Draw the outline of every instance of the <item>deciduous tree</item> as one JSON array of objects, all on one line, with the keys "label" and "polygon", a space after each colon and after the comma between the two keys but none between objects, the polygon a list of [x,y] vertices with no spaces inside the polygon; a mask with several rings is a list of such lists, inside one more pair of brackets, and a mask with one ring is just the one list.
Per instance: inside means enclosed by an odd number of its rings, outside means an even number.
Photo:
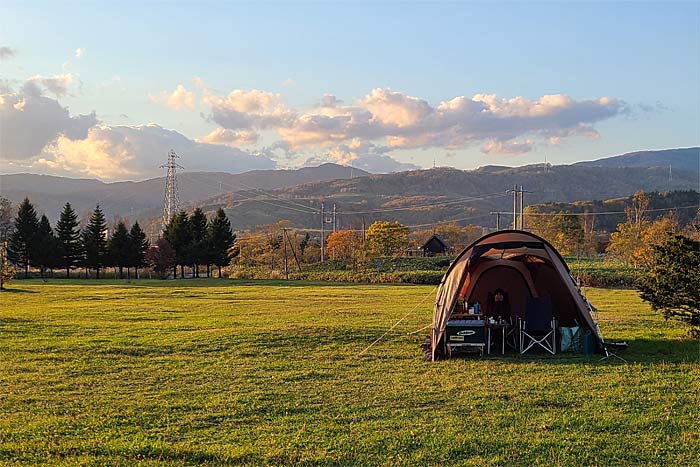
[{"label": "deciduous tree", "polygon": [[325,244],[325,256],[332,259],[351,260],[353,252],[360,244],[360,239],[356,232],[352,230],[340,230],[332,233],[327,238]]},{"label": "deciduous tree", "polygon": [[161,279],[166,279],[170,270],[176,266],[176,252],[165,238],[159,238],[155,245],[149,247],[146,253],[146,261],[150,264]]},{"label": "deciduous tree", "polygon": [[367,230],[365,237],[366,241],[371,252],[376,255],[383,256],[390,256],[399,255],[407,246],[408,242],[409,228],[397,221],[392,224],[388,221],[375,221]]}]

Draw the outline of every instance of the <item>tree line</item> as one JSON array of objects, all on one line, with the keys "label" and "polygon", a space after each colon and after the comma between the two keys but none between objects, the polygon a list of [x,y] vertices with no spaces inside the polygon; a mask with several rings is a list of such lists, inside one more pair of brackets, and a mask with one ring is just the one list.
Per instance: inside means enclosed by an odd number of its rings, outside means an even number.
[{"label": "tree line", "polygon": [[14,220],[11,220],[11,205],[3,197],[0,216],[0,240],[3,278],[13,263],[23,271],[25,278],[29,277],[29,267],[38,269],[42,278],[50,271],[61,269],[66,271],[66,277],[70,278],[72,269],[84,268],[86,278],[92,269],[97,279],[107,266],[118,270],[119,278],[131,277],[132,269],[136,278],[141,268],[151,265],[164,279],[171,269],[176,278],[176,266],[181,266],[181,278],[187,265],[193,268],[193,277],[199,277],[199,266],[206,266],[208,278],[211,274],[211,265],[217,266],[221,278],[221,267],[230,263],[228,252],[235,240],[229,221],[221,208],[210,221],[199,207],[190,216],[184,211],[177,213],[163,231],[163,235],[154,245],[150,245],[145,233],[137,221],[129,229],[124,221],[120,219],[109,235],[105,216],[98,204],[83,229],[71,204],[66,202],[54,229],[45,214],[39,217],[28,197],[19,205]]}]

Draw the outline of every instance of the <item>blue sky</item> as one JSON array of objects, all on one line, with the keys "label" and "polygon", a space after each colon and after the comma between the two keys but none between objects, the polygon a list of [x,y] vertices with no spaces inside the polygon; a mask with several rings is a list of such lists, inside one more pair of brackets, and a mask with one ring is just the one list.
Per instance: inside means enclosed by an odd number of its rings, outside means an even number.
[{"label": "blue sky", "polygon": [[[411,164],[426,167],[434,163],[470,169],[485,164],[520,165],[544,160],[562,164],[643,149],[696,146],[700,143],[699,3],[674,3],[553,3],[378,3],[64,2],[1,2],[0,45],[9,51],[0,65],[5,94],[7,127],[30,130],[34,122],[48,119],[38,111],[29,118],[30,98],[21,91],[28,79],[37,85],[42,99],[52,99],[68,109],[71,118],[95,112],[93,120],[65,121],[72,130],[53,125],[45,147],[36,155],[13,140],[1,145],[4,172],[35,171],[116,179],[146,177],[157,160],[139,151],[156,150],[178,139],[187,167],[236,171],[270,165],[291,167],[328,160],[379,170],[397,170]],[[336,96],[328,111],[317,110],[324,94]],[[440,105],[465,95],[459,109]],[[180,84],[183,92],[168,100]],[[46,80],[61,76],[61,83]]]}]

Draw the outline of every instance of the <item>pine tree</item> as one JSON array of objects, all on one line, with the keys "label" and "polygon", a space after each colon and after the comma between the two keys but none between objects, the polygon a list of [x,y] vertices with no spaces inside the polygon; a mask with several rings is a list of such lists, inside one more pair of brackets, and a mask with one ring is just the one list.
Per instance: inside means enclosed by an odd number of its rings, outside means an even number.
[{"label": "pine tree", "polygon": [[99,279],[100,268],[104,266],[107,254],[107,241],[106,236],[107,230],[105,218],[103,213],[98,204],[91,216],[87,226],[82,233],[83,263],[86,269],[95,269],[97,279]]},{"label": "pine tree", "polygon": [[192,241],[190,247],[190,258],[193,264],[194,272],[194,277],[199,277],[199,266],[202,264],[208,263],[207,232],[207,221],[206,216],[200,208],[196,208],[190,218],[191,238]]},{"label": "pine tree", "polygon": [[209,223],[207,234],[210,251],[211,260],[218,268],[219,277],[221,277],[221,267],[230,264],[230,259],[227,252],[234,243],[236,236],[232,232],[230,223],[223,209],[219,208],[213,220]]},{"label": "pine tree", "polygon": [[129,233],[123,221],[119,221],[115,230],[112,236],[109,240],[108,245],[109,258],[112,265],[118,268],[119,272],[119,278],[123,279],[123,268],[129,266],[130,242]]},{"label": "pine tree", "polygon": [[60,257],[60,265],[66,269],[67,278],[70,278],[70,269],[80,262],[81,254],[80,231],[78,228],[79,224],[75,213],[70,204],[66,203],[56,226],[56,234],[60,247],[59,255]]},{"label": "pine tree", "polygon": [[145,257],[149,247],[149,242],[146,238],[146,234],[141,228],[137,221],[135,222],[130,231],[129,236],[129,257],[128,266],[135,268],[135,274],[138,279],[138,270],[145,265],[146,258]]},{"label": "pine tree", "polygon": [[18,209],[14,224],[15,229],[14,233],[10,236],[9,249],[10,259],[14,262],[23,266],[25,273],[25,278],[28,278],[28,270],[38,230],[39,224],[35,210],[28,198],[25,198]]},{"label": "pine tree", "polygon": [[58,264],[60,248],[58,239],[55,236],[48,219],[45,215],[42,215],[38,227],[35,246],[32,253],[31,264],[40,269],[41,278],[44,278],[47,269],[52,269]]},{"label": "pine tree", "polygon": [[700,337],[700,267],[700,243],[680,234],[669,233],[663,243],[653,246],[653,252],[651,264],[638,287],[641,292],[641,298],[649,303],[653,310],[658,310],[662,312],[666,319],[671,318],[682,321],[690,325],[690,335],[695,338]]},{"label": "pine tree", "polygon": [[174,216],[164,230],[163,236],[174,249],[176,254],[174,270],[174,277],[176,277],[176,268],[179,264],[181,268],[181,278],[184,278],[184,267],[190,263],[191,230],[190,223],[190,219],[188,215],[185,211],[180,211]]}]

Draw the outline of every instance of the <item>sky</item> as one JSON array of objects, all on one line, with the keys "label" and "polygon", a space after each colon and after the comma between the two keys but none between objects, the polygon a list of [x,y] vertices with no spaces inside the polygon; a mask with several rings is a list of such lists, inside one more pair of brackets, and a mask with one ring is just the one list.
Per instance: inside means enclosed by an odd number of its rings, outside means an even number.
[{"label": "sky", "polygon": [[468,170],[485,165],[564,164],[636,151],[700,145],[700,3],[604,2],[313,2],[0,2],[0,172],[5,173],[31,172],[106,180],[137,180],[161,175],[168,150],[175,149],[185,169],[236,172],[268,168],[292,168],[332,161],[378,173],[446,165]]}]

